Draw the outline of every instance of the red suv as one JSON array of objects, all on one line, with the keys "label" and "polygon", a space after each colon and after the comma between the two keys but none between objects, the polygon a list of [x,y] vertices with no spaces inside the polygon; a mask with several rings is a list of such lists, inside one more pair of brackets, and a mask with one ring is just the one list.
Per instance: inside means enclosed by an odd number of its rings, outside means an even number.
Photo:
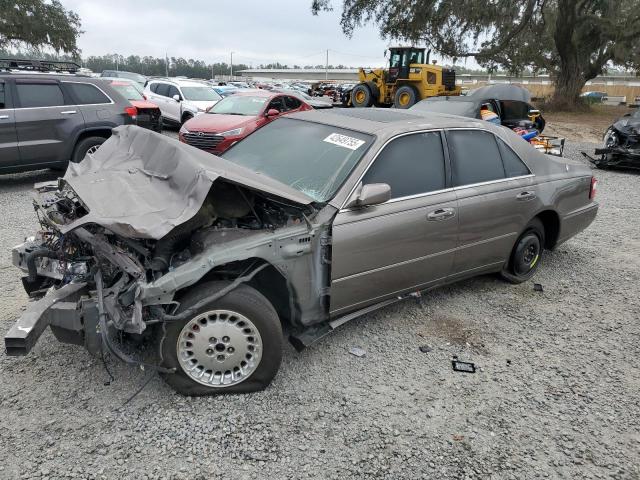
[{"label": "red suv", "polygon": [[291,95],[260,90],[238,93],[225,98],[209,109],[206,113],[198,115],[183,124],[179,132],[180,141],[209,152],[219,155],[225,151],[235,143],[244,138],[256,130],[284,114],[313,109],[310,105]]}]

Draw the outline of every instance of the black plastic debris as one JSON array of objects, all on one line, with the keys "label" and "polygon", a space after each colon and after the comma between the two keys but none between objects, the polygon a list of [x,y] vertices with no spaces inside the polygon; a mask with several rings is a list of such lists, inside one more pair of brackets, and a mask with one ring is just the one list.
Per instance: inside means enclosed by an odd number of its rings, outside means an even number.
[{"label": "black plastic debris", "polygon": [[452,360],[452,366],[454,371],[465,373],[474,373],[476,372],[476,368],[474,364],[474,363],[469,362],[465,362],[457,360]]},{"label": "black plastic debris", "polygon": [[428,353],[434,350],[433,349],[433,348],[427,345],[423,345],[419,347],[419,351],[423,353]]},{"label": "black plastic debris", "polygon": [[538,283],[534,283],[534,291],[542,292],[544,291],[543,286],[543,285]]}]

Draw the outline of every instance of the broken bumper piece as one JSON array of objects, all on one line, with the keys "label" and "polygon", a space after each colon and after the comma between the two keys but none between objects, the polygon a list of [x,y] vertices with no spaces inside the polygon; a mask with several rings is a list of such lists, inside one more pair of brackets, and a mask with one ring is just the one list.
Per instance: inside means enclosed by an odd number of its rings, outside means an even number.
[{"label": "broken bumper piece", "polygon": [[[60,316],[58,310],[68,311],[70,302],[63,301],[70,297],[74,297],[88,284],[82,282],[67,284],[56,290],[51,290],[40,300],[29,303],[25,311],[5,336],[5,347],[7,356],[19,356],[28,354],[52,319]],[[73,305],[77,305],[74,300]]]}]

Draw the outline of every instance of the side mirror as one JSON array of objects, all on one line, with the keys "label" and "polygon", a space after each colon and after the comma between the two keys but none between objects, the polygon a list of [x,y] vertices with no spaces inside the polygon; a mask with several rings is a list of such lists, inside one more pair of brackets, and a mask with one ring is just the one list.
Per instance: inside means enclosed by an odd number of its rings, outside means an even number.
[{"label": "side mirror", "polygon": [[379,183],[375,184],[367,184],[362,186],[354,192],[353,196],[345,206],[345,208],[353,208],[371,206],[381,204],[387,202],[391,197],[391,187],[385,183]]},{"label": "side mirror", "polygon": [[175,96],[174,94],[172,98],[177,102],[180,102],[180,97],[177,93]]},{"label": "side mirror", "polygon": [[273,109],[273,108],[267,111],[265,115],[267,117],[271,117],[279,115],[280,113],[277,109]]}]

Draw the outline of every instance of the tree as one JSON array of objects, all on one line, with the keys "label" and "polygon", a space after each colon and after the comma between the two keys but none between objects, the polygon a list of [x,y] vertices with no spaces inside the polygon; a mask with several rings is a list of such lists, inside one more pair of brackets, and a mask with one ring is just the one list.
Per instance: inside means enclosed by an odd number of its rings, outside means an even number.
[{"label": "tree", "polygon": [[80,28],[81,24],[79,16],[74,12],[65,10],[58,0],[47,2],[43,0],[0,0],[0,48],[28,46],[37,48],[44,47],[50,47],[57,52],[65,52],[75,55],[80,54],[76,42],[78,37],[82,32]]},{"label": "tree", "polygon": [[[350,37],[354,29],[372,22],[378,25],[382,37],[424,45],[442,55],[454,59],[474,57],[480,65],[494,70],[501,67],[514,75],[526,69],[536,72],[546,71],[552,75],[555,87],[553,102],[558,108],[572,108],[579,104],[579,95],[586,82],[607,70],[607,66],[616,65],[635,70],[640,69],[640,0],[494,0],[490,2],[481,0],[343,0],[341,22],[344,33]],[[332,0],[312,0],[313,14],[332,9]]]}]

